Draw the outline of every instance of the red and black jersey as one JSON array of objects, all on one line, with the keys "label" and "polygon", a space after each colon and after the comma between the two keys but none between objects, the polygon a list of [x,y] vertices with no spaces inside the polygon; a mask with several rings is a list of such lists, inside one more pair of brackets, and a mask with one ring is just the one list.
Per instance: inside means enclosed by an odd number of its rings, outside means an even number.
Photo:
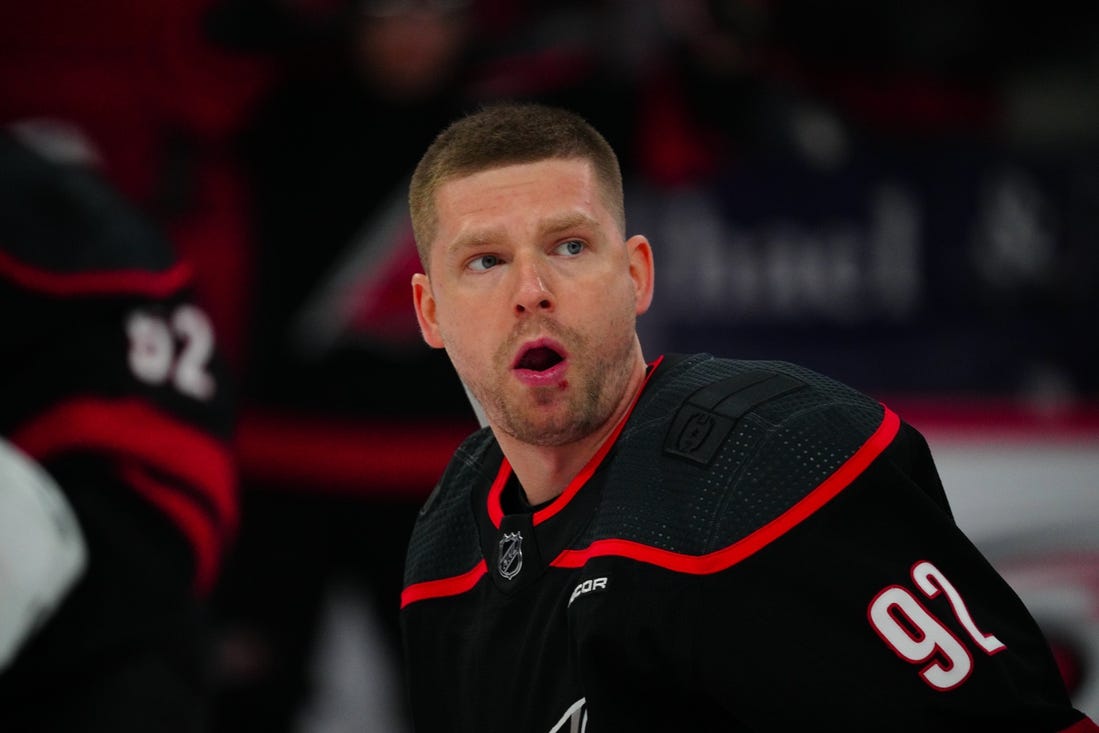
[{"label": "red and black jersey", "polygon": [[229,446],[231,397],[209,321],[193,301],[190,269],[177,259],[165,239],[95,175],[78,167],[53,164],[8,137],[0,136],[0,305],[4,327],[0,364],[0,432],[53,473],[80,511],[97,491],[116,492],[121,486],[173,525],[191,549],[193,586],[201,593],[210,587],[237,515],[236,480]]},{"label": "red and black jersey", "polygon": [[508,462],[488,429],[464,442],[419,517],[408,551],[402,613],[411,701],[418,731],[751,731],[780,730],[1093,731],[1097,728],[1072,707],[1042,633],[1018,598],[955,525],[927,445],[918,432],[881,404],[830,379],[787,363],[734,361],[697,355],[668,358],[656,366],[627,420],[557,499],[541,507],[526,507]]}]

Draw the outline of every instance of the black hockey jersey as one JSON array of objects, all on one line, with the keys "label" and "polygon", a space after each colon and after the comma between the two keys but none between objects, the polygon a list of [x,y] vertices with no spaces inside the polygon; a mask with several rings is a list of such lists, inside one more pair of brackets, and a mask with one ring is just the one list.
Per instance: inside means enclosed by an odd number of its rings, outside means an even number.
[{"label": "black hockey jersey", "polygon": [[418,519],[408,553],[402,615],[411,701],[417,731],[786,731],[790,730],[997,731],[1095,731],[1097,727],[1072,708],[1043,635],[1016,596],[955,525],[926,442],[891,410],[846,386],[790,364],[723,360],[697,355],[669,358],[654,368],[629,417],[560,496],[545,506],[526,508],[507,460],[487,428],[463,443]]},{"label": "black hockey jersey", "polygon": [[[0,134],[0,307],[4,328],[0,357],[0,433],[47,468],[82,512],[96,504],[96,492],[126,492],[172,525],[187,551],[194,588],[201,594],[210,588],[237,517],[236,475],[230,445],[231,420],[229,387],[208,318],[194,302],[189,267],[177,259],[168,242],[126,202],[92,173],[79,167],[53,164],[11,138]],[[97,521],[112,522],[109,510],[98,510]],[[141,553],[149,548],[127,547],[121,551]]]}]

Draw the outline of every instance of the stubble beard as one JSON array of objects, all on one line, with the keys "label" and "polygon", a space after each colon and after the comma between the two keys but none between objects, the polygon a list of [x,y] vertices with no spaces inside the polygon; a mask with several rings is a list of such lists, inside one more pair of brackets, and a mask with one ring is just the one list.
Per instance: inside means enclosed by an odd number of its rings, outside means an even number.
[{"label": "stubble beard", "polygon": [[[494,362],[504,370],[500,383],[491,384],[483,380],[470,380],[467,384],[484,409],[493,427],[526,444],[548,447],[565,445],[580,440],[598,430],[611,416],[627,388],[632,368],[636,338],[631,311],[626,323],[618,324],[612,332],[621,335],[611,349],[606,351],[593,347],[591,341],[578,331],[548,320],[536,324],[536,328],[519,329],[500,347]],[[563,396],[559,386],[538,388],[516,398],[510,390],[510,361],[527,332],[547,333],[569,347],[568,393]]]}]

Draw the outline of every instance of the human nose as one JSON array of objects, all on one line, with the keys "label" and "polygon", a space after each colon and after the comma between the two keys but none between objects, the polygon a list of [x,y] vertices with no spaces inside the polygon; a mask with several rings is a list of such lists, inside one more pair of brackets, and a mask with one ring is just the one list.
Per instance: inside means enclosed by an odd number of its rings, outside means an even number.
[{"label": "human nose", "polygon": [[554,308],[555,302],[552,292],[548,286],[545,278],[535,262],[517,263],[516,271],[518,280],[516,287],[514,308],[517,315],[527,312],[550,311]]}]

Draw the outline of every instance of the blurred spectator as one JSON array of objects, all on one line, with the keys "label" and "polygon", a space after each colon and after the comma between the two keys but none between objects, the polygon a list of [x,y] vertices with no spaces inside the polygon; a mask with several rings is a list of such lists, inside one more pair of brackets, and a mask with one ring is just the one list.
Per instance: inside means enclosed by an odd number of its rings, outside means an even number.
[{"label": "blurred spectator", "polygon": [[827,114],[784,76],[790,64],[776,38],[771,4],[731,0],[688,0],[681,2],[653,1],[655,20],[649,31],[654,37],[646,71],[639,79],[642,113],[637,122],[636,152],[639,175],[647,182],[669,187],[706,183],[723,174],[743,157],[787,156],[797,152],[796,126],[800,118],[811,115],[824,120]]},{"label": "blurred spectator", "polygon": [[[191,270],[177,259],[163,236],[107,183],[77,162],[49,160],[5,132],[0,134],[0,296],[5,337],[0,362],[0,436],[20,452],[23,469],[5,473],[4,498],[22,490],[25,502],[4,504],[5,535],[0,540],[0,587],[5,629],[10,628],[12,605],[29,617],[0,663],[0,729],[7,731],[202,731],[208,710],[206,637],[202,610],[237,522],[236,476],[230,449],[230,391],[209,319],[195,303]],[[18,129],[54,154],[92,153],[88,144],[26,125]],[[82,545],[86,563],[64,578],[64,567],[48,562],[51,553],[64,558],[73,544]],[[50,542],[49,522],[35,529],[36,506],[48,505],[59,523]]]}]

